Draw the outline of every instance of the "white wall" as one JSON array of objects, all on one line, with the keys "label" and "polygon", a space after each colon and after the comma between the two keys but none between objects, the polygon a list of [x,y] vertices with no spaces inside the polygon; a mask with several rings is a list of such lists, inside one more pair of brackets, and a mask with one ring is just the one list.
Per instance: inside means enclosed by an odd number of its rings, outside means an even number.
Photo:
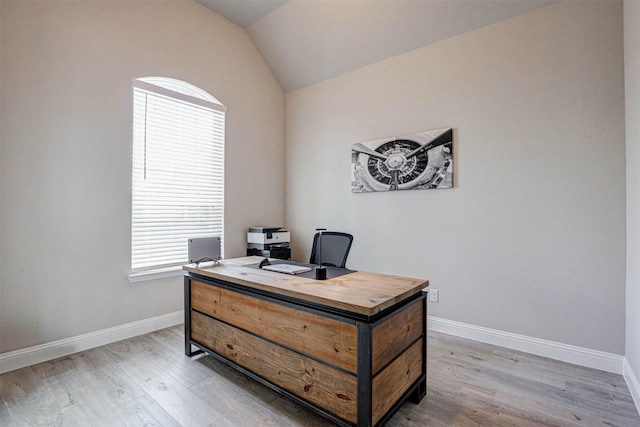
[{"label": "white wall", "polygon": [[[625,1],[624,6],[625,79],[626,121],[627,201],[627,245],[626,324],[626,358],[636,377],[636,387],[640,386],[638,382],[640,378],[640,119],[640,52],[640,2],[634,1]],[[636,404],[640,409],[640,388],[636,388]]]},{"label": "white wall", "polygon": [[23,1],[1,1],[1,149],[1,248],[0,353],[182,310],[182,277],[131,284],[126,281],[130,266],[131,82],[136,77],[158,75],[181,79],[205,89],[227,106],[225,256],[243,256],[246,246],[246,227],[253,224],[277,224],[284,222],[284,93],[244,31],[195,2],[175,1],[148,2]]},{"label": "white wall", "polygon": [[[617,354],[624,354],[625,299],[625,171],[622,6],[620,2],[568,2],[560,3],[407,53],[286,95],[287,138],[286,201],[287,227],[293,232],[294,258],[307,258],[313,231],[318,225],[356,235],[348,263],[351,268],[427,278],[440,292],[441,302],[429,305],[430,314],[437,317]],[[364,194],[350,193],[350,147],[353,143],[445,127],[454,127],[455,189]]]}]

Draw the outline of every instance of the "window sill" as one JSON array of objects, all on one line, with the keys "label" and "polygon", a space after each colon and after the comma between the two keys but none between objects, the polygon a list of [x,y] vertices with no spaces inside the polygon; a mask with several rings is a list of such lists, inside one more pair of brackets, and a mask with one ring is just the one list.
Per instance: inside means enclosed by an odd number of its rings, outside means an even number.
[{"label": "window sill", "polygon": [[131,273],[128,276],[129,283],[134,283],[165,278],[179,276],[184,276],[184,271],[182,270],[182,266],[174,266],[176,267],[171,267],[160,269]]}]

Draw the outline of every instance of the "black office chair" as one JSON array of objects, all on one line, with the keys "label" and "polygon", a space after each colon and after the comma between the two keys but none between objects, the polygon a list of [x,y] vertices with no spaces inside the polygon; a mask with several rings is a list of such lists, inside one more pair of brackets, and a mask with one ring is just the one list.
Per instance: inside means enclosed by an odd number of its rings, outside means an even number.
[{"label": "black office chair", "polygon": [[[322,231],[321,254],[320,260],[323,266],[329,266],[345,268],[347,258],[354,237],[350,234],[341,232],[336,232]],[[317,250],[319,242],[318,242],[320,233],[316,233],[314,237],[310,260],[310,264],[318,264],[317,257],[318,255]]]}]

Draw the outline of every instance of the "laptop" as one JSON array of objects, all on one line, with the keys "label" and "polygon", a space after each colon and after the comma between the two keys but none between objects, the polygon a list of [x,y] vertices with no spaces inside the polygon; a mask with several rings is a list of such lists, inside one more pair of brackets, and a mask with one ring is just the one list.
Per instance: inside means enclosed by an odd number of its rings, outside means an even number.
[{"label": "laptop", "polygon": [[281,273],[290,274],[296,274],[311,271],[310,267],[301,266],[290,264],[274,264],[270,265],[266,265],[262,267],[263,270],[267,270]]}]

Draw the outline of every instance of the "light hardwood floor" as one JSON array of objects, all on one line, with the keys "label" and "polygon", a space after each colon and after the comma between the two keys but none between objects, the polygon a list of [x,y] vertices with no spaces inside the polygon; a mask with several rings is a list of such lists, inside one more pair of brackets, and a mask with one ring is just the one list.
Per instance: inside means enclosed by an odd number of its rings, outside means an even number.
[{"label": "light hardwood floor", "polygon": [[[205,355],[190,359],[183,355],[183,330],[181,325],[0,375],[0,426],[225,426],[332,426],[326,420]],[[407,402],[387,425],[396,427],[455,426],[597,426],[640,427],[640,419],[622,376],[589,369],[433,332],[428,335],[428,394],[418,406]]]}]

